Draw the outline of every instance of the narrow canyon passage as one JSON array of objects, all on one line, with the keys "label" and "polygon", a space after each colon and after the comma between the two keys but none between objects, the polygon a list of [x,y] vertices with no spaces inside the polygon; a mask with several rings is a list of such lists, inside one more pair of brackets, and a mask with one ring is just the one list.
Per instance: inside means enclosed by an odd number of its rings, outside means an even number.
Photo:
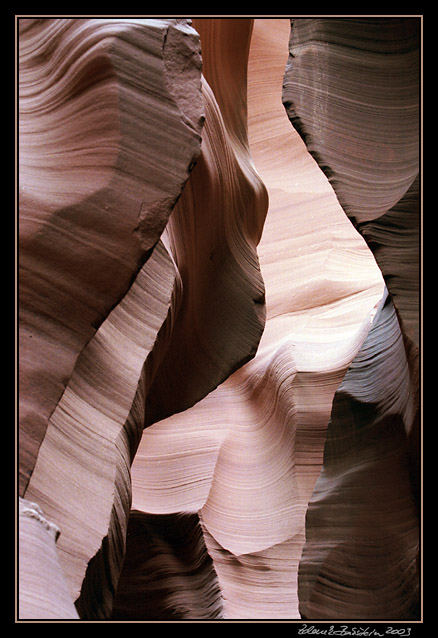
[{"label": "narrow canyon passage", "polygon": [[20,406],[19,423],[19,619],[79,619],[84,621],[417,619],[419,611],[420,390],[418,344],[418,241],[420,227],[417,131],[418,23],[402,19],[250,18],[32,17],[19,20],[20,68],[20,220],[19,329]]},{"label": "narrow canyon passage", "polygon": [[256,357],[195,406],[149,427],[144,433],[132,467],[133,509],[162,515],[174,512],[199,512],[206,540],[223,596],[223,618],[299,619],[297,587],[298,566],[305,537],[305,517],[307,505],[322,465],[325,436],[334,394],[369,329],[374,312],[383,295],[384,283],[370,251],[343,212],[328,181],[310,155],[288,119],[281,101],[283,75],[287,58],[290,23],[288,19],[254,19],[248,63],[248,137],[254,164],[269,193],[269,206],[258,251],[266,293],[267,321]]}]

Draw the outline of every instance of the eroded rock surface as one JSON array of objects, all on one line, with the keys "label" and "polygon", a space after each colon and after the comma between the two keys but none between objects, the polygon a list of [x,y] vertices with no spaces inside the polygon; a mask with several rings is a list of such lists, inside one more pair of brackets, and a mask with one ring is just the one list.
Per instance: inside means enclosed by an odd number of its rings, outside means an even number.
[{"label": "eroded rock surface", "polygon": [[[255,248],[266,215],[267,199],[263,184],[250,164],[236,154],[211,89],[201,77],[199,37],[187,20],[41,20],[23,20],[21,35],[21,176],[20,206],[23,254],[20,276],[21,430],[22,493],[39,504],[45,513],[62,530],[58,546],[59,558],[81,617],[108,618],[122,563],[131,497],[129,468],[144,426],[195,403],[255,354],[264,324],[264,289]],[[38,161],[37,147],[49,125],[59,125],[58,136]],[[110,112],[100,139],[98,98]],[[36,194],[37,179],[43,182],[48,173],[46,191]],[[59,185],[62,180],[66,182],[64,198]],[[89,304],[83,311],[78,295]],[[60,56],[65,66],[55,66]]]},{"label": "eroded rock surface", "polygon": [[[371,249],[383,274],[390,296],[335,397],[326,446],[324,466],[309,507],[307,522],[307,540],[301,566],[301,609],[306,618],[370,616],[377,618],[410,618],[418,616],[418,507],[420,499],[419,465],[420,461],[419,314],[420,257],[419,244],[420,214],[419,138],[420,116],[420,22],[419,18],[292,19],[289,58],[284,77],[283,98],[290,120],[331,183],[343,208]],[[346,512],[347,523],[341,534],[332,520],[334,505]],[[373,519],[371,537],[358,531],[367,515]],[[391,503],[405,499],[404,515],[394,516]],[[338,587],[335,598],[331,581],[335,562]],[[385,557],[377,558],[377,547],[389,543]],[[368,496],[360,492],[359,485],[368,482],[364,474],[369,473]],[[389,593],[386,583],[395,569],[401,578],[390,577],[394,586]],[[376,513],[366,504],[368,498],[376,500]],[[385,455],[393,457],[382,473]],[[397,495],[390,494],[396,483],[401,487]],[[341,461],[344,445],[350,450]],[[352,504],[351,489],[357,496]],[[392,472],[400,473],[397,482]]]},{"label": "eroded rock surface", "polygon": [[153,620],[209,620],[222,618],[222,601],[221,592],[211,558],[207,551],[202,530],[196,513],[186,513],[158,515],[150,514],[133,510],[128,524],[126,558],[118,586],[117,598],[112,613],[112,619]]},{"label": "eroded rock surface", "polygon": [[[330,185],[290,125],[280,99],[290,28],[287,20],[255,20],[248,60],[248,136],[253,161],[269,193],[269,207],[258,249],[266,293],[266,326],[255,358],[191,409],[155,424],[145,431],[133,466],[133,503],[137,509],[161,515],[170,512],[199,512],[206,544],[212,558],[223,596],[223,618],[299,618],[298,567],[305,540],[305,519],[308,503],[323,463],[325,435],[334,394],[366,336],[384,291],[383,279],[366,245],[344,214]],[[213,55],[212,41],[224,35],[225,25],[213,36],[214,25],[208,24],[201,33],[208,33],[207,54]]]},{"label": "eroded rock surface", "polygon": [[390,297],[385,295],[366,339],[335,394],[325,446],[323,467],[310,501],[306,521],[306,540],[300,565],[299,582],[300,611],[304,618],[409,619],[419,617],[419,576],[418,572],[419,530],[418,510],[411,483],[407,432],[412,424],[415,407],[410,388],[409,368],[396,314]]},{"label": "eroded rock surface", "polygon": [[21,619],[31,620],[36,618],[73,620],[79,618],[73,603],[66,580],[59,562],[56,546],[60,531],[57,526],[45,518],[39,506],[20,497],[18,517],[19,539],[20,554],[19,558],[18,591],[18,602]]},{"label": "eroded rock surface", "polygon": [[[20,452],[21,492],[36,502],[61,531],[57,552],[74,601],[78,599],[90,559],[103,549],[104,574],[99,597],[92,590],[91,601],[80,601],[81,613],[107,617],[122,561],[130,499],[129,467],[144,423],[144,394],[150,382],[151,353],[164,338],[162,328],[178,298],[180,279],[173,260],[159,239],[200,151],[203,114],[199,36],[185,20],[99,19],[30,19],[20,21],[20,274]],[[87,572],[96,587],[95,562]],[[192,95],[188,109],[185,97],[188,86]]]},{"label": "eroded rock surface", "polygon": [[[28,19],[19,21],[19,145],[20,269],[19,273],[20,381],[20,492],[25,492],[50,418],[67,385],[82,350],[111,311],[121,301],[164,230],[165,224],[200,151],[203,108],[200,86],[200,60],[199,39],[194,31],[175,21],[96,19]],[[180,85],[166,73],[168,31],[180,42],[180,55],[193,61],[188,72],[178,74]],[[193,73],[197,74],[197,89],[193,91],[190,111],[181,116],[182,101],[174,96],[184,92],[186,82],[193,87]],[[173,61],[175,44],[170,51]]]},{"label": "eroded rock surface", "polygon": [[[305,141],[307,147],[329,179],[345,212],[367,240],[381,269],[409,337],[418,345],[419,231],[420,200],[419,196],[420,70],[420,35],[421,23],[419,18],[350,18],[292,19],[289,56],[284,78],[283,100],[290,119]],[[413,317],[412,306],[417,309]]]},{"label": "eroded rock surface", "polygon": [[[21,523],[20,618],[155,620],[414,618],[418,613],[418,304],[418,149],[415,136],[416,26],[407,20],[292,20],[243,18],[149,19],[22,19],[20,25],[20,491],[26,511],[39,514]],[[359,99],[358,64],[366,75]]]}]

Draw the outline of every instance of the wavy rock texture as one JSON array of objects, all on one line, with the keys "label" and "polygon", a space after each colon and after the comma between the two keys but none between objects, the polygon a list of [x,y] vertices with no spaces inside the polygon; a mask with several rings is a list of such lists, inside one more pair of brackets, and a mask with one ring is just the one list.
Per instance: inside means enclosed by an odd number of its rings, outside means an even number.
[{"label": "wavy rock texture", "polygon": [[[411,388],[413,376],[411,340],[402,338],[399,321],[369,246],[377,245],[390,272],[394,267],[392,228],[397,223],[397,247],[414,257],[409,211],[416,198],[414,180],[382,216],[361,221],[355,229],[320,166],[290,122],[281,101],[290,35],[289,19],[196,19],[192,20],[102,19],[22,20],[20,215],[23,251],[20,297],[21,402],[22,494],[57,533],[41,544],[36,530],[25,531],[23,553],[32,543],[49,556],[57,589],[36,590],[50,570],[37,574],[32,557],[23,561],[24,613],[39,617],[130,620],[296,619],[303,618],[413,616],[419,592],[415,565],[418,525],[411,480],[416,458],[407,449],[417,406]],[[398,311],[414,326],[417,301],[405,291],[405,273],[400,270]],[[96,122],[96,99],[107,116]]]},{"label": "wavy rock texture", "polygon": [[[114,306],[122,299],[159,238],[200,149],[203,108],[200,90],[200,57],[198,36],[186,26],[172,21],[60,19],[20,20],[19,150],[20,262],[19,282],[20,314],[20,386],[27,390],[20,395],[20,492],[26,489],[47,424],[69,380],[79,355]],[[175,42],[179,42],[181,67],[189,60],[186,71],[175,75]],[[192,89],[193,97],[188,110],[184,98],[188,86]]]},{"label": "wavy rock texture", "polygon": [[[123,559],[130,500],[130,467],[143,426],[195,403],[255,353],[264,325],[264,289],[255,248],[267,209],[266,191],[250,162],[234,149],[213,94],[200,74],[199,36],[185,20],[79,20],[24,20],[21,33],[23,81],[21,98],[22,184],[20,211],[23,219],[22,242],[26,256],[22,261],[20,300],[23,404],[21,430],[23,490],[61,530],[57,552],[79,614],[85,618],[108,618]],[[44,164],[31,155],[40,128],[38,102],[45,111],[68,115],[80,125],[75,146],[61,126],[58,133],[66,148],[52,150],[64,159],[62,175],[70,187],[63,200],[48,178],[47,197],[40,206],[35,194],[36,171],[44,182]],[[115,139],[89,140],[95,99],[100,98],[114,115],[107,128]],[[52,357],[45,334],[49,332],[53,350],[67,354],[60,360],[53,356],[51,383],[43,384],[46,365],[40,350]],[[131,266],[125,288],[120,284],[124,258]],[[93,153],[100,145],[112,152],[99,163]],[[88,315],[78,308],[77,290],[90,305]],[[41,285],[48,301],[49,319],[41,310]],[[75,348],[68,350],[68,331],[77,331]],[[61,56],[66,68],[78,71],[62,74],[55,64]],[[100,314],[90,312],[107,292]],[[181,197],[182,189],[197,158],[199,162]],[[42,426],[31,427],[30,416],[37,413]],[[52,157],[48,158],[47,175],[56,174]],[[63,203],[68,205],[68,224],[64,225]],[[200,158],[200,131],[206,117]],[[51,91],[45,95],[44,73]],[[171,209],[173,217],[163,233]]]},{"label": "wavy rock texture", "polygon": [[266,214],[267,200],[265,188],[243,151],[236,149],[211,88],[204,79],[203,86],[205,113],[201,154],[180,199],[176,205],[163,235],[163,239],[174,259],[181,277],[184,292],[180,309],[173,323],[170,341],[147,399],[146,414],[146,425],[190,407],[227,378],[232,371],[254,356],[264,327],[265,315],[264,284],[261,276],[256,247]]},{"label": "wavy rock texture", "polygon": [[[370,246],[381,269],[391,297],[335,397],[323,470],[309,508],[307,523],[308,540],[301,565],[301,609],[306,618],[340,617],[413,618],[418,614],[418,525],[416,513],[420,498],[419,459],[419,237],[420,215],[419,142],[420,20],[415,18],[361,19],[292,19],[290,55],[284,78],[283,98],[289,117],[334,188],[344,210]],[[343,539],[332,517],[334,503],[347,512]],[[368,498],[360,482],[379,503],[374,514],[367,507]],[[359,529],[368,515],[374,530],[367,535]],[[394,501],[403,504],[398,515],[394,513]],[[377,551],[379,544],[387,555],[381,559]],[[351,489],[357,494],[357,502],[351,503]],[[388,591],[388,578],[394,586]],[[337,585],[334,591],[334,568]],[[364,582],[357,579],[358,570]]]},{"label": "wavy rock texture", "polygon": [[[140,272],[124,299],[118,304],[80,355],[66,389],[52,415],[25,496],[37,501],[48,518],[56,523],[61,531],[58,547],[60,561],[71,588],[73,600],[77,600],[82,590],[78,604],[81,614],[107,614],[112,605],[109,592],[115,588],[124,553],[125,534],[130,503],[130,483],[129,466],[141,435],[142,421],[137,418],[138,403],[143,404],[148,382],[149,357],[159,337],[159,332],[168,315],[173,299],[176,276],[173,264],[160,242]],[[101,600],[92,592],[97,580],[102,595]]]},{"label": "wavy rock texture", "polygon": [[[143,426],[144,398],[160,354],[150,355],[167,336],[168,315],[177,307],[181,285],[174,262],[159,238],[200,151],[203,108],[201,89],[199,36],[184,20],[20,20],[20,300],[20,452],[21,490],[61,529],[57,552],[74,601],[85,591],[78,604],[83,616],[108,616],[123,556],[130,497],[129,467]],[[187,104],[186,90],[193,94]]]},{"label": "wavy rock texture", "polygon": [[381,269],[409,337],[418,345],[419,225],[420,30],[422,24],[418,18],[383,18],[326,19],[293,19],[289,48],[290,54],[284,77],[283,101],[293,124],[303,137],[309,150],[328,177],[344,210],[367,240]]},{"label": "wavy rock texture", "polygon": [[159,516],[133,510],[128,525],[126,558],[118,586],[117,596],[112,615],[113,620],[208,620],[221,618],[222,611],[221,593],[211,559],[206,549],[204,539],[197,514],[173,514]]},{"label": "wavy rock texture", "polygon": [[[297,579],[299,562],[305,539],[305,513],[322,466],[325,436],[334,394],[365,338],[385,288],[379,271],[365,243],[347,219],[327,181],[288,122],[280,97],[289,35],[288,20],[255,20],[248,60],[248,130],[252,158],[269,192],[269,209],[258,250],[266,291],[267,321],[256,357],[190,410],[150,426],[144,433],[132,468],[134,508],[159,515],[182,512],[199,513],[207,548],[212,557],[223,598],[222,618],[300,618]],[[221,69],[233,68],[234,50],[232,36],[240,27],[233,21],[228,36],[225,21],[205,21],[195,27],[200,31],[205,68],[220,55],[226,57]],[[232,84],[224,73],[208,78],[214,92],[224,99]],[[240,21],[241,34],[249,33],[246,21]]]},{"label": "wavy rock texture", "polygon": [[407,432],[411,426],[415,409],[412,395],[409,391],[410,374],[396,313],[388,295],[382,302],[371,329],[360,351],[356,356],[335,396],[326,441],[323,467],[310,502],[307,514],[306,540],[300,565],[299,588],[300,612],[304,618],[401,619],[419,618],[419,581],[417,566],[419,545],[418,512],[411,486]]}]

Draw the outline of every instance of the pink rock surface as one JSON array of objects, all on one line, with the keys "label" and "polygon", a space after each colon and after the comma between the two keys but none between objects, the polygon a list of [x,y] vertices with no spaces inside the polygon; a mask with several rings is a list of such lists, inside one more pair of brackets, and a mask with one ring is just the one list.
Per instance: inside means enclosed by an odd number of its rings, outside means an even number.
[{"label": "pink rock surface", "polygon": [[[109,564],[91,613],[108,615],[123,555],[130,496],[129,466],[138,441],[138,403],[145,400],[138,386],[151,368],[150,358],[178,292],[179,278],[173,262],[160,239],[171,211],[200,152],[203,111],[201,85],[199,37],[185,20],[105,19],[31,19],[20,21],[20,270],[19,277],[20,363],[20,492],[39,504],[43,513],[62,530],[57,550],[74,602],[79,597],[90,560],[100,551],[104,539],[103,561]],[[189,103],[185,100],[187,88],[192,95]]]},{"label": "pink rock surface", "polygon": [[[376,318],[374,327],[335,396],[327,437],[325,463],[307,513],[307,540],[301,565],[301,610],[305,617],[341,617],[410,618],[418,615],[418,507],[420,499],[419,460],[420,452],[419,323],[420,189],[419,165],[420,91],[420,19],[413,17],[297,19],[291,20],[290,54],[284,77],[283,100],[291,120],[335,190],[343,209],[369,245],[381,270],[391,296]],[[332,515],[336,508],[346,512],[348,523],[341,538]],[[403,502],[404,517],[394,512],[393,503]],[[367,516],[373,520],[369,535],[362,530]],[[336,587],[330,582],[333,569],[337,570]],[[375,511],[366,503],[376,501]],[[391,580],[391,592],[386,584]]]},{"label": "pink rock surface", "polygon": [[69,588],[59,562],[56,547],[56,542],[59,537],[60,530],[52,523],[46,520],[38,505],[19,498],[19,539],[20,553],[18,583],[20,619],[31,620],[36,618],[73,620],[79,618],[70,595]]},{"label": "pink rock surface", "polygon": [[305,539],[305,517],[309,499],[322,467],[325,436],[334,394],[367,334],[376,307],[383,295],[383,280],[368,249],[343,212],[330,186],[289,124],[280,99],[289,30],[289,21],[255,20],[248,61],[248,131],[252,159],[269,192],[269,208],[258,249],[266,291],[267,321],[256,357],[190,410],[153,425],[145,431],[132,467],[134,508],[156,514],[183,511],[200,512],[207,548],[212,557],[224,598],[223,618],[299,618],[298,567]]},{"label": "pink rock surface", "polygon": [[[419,205],[414,165],[419,156],[412,131],[400,138],[404,125],[393,102],[398,95],[413,117],[412,87],[417,80],[413,55],[388,55],[394,40],[384,24],[373,46],[369,21],[351,21],[351,33],[342,32],[343,57],[338,58],[340,24],[315,20],[262,19],[208,18],[192,19],[94,18],[20,19],[20,394],[20,494],[26,507],[39,515],[20,523],[20,617],[122,621],[417,618],[419,597],[418,452],[418,296],[414,285],[415,269],[401,263],[419,261],[411,213]],[[381,75],[374,84],[371,63],[385,49],[385,73],[395,72],[380,108],[388,115],[381,146],[377,134],[381,121],[367,130],[365,142],[345,91],[357,87],[349,64],[367,64],[366,104],[382,93]],[[361,34],[372,48],[359,53],[351,45],[351,34]],[[387,150],[399,138],[404,146],[394,166]],[[332,131],[339,127],[350,141],[335,145]],[[345,69],[346,84],[331,79],[339,64]],[[366,198],[355,189],[365,168]],[[329,111],[309,107],[324,94]],[[410,60],[405,86],[397,65]],[[373,165],[372,144],[383,165]],[[410,22],[405,47],[411,52]],[[332,105],[344,99],[339,115]]]},{"label": "pink rock surface", "polygon": [[[68,383],[80,353],[110,312],[121,300],[160,237],[173,206],[200,151],[202,120],[199,38],[194,31],[173,21],[97,19],[20,19],[19,167],[20,247],[19,297],[20,357],[20,453],[21,493],[26,489],[47,424]],[[193,60],[187,72],[175,75],[175,38],[180,44],[182,58]],[[184,104],[178,97],[187,87],[193,87],[190,109],[181,115]]]}]

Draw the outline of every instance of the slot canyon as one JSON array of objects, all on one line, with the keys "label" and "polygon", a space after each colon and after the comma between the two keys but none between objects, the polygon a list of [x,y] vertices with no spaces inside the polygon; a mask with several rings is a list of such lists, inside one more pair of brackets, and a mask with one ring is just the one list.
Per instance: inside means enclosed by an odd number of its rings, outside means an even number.
[{"label": "slot canyon", "polygon": [[17,313],[17,563],[17,620],[79,621],[366,620],[416,621],[421,618],[422,419],[421,330],[421,18],[417,17],[18,17],[17,22],[18,66]]}]

